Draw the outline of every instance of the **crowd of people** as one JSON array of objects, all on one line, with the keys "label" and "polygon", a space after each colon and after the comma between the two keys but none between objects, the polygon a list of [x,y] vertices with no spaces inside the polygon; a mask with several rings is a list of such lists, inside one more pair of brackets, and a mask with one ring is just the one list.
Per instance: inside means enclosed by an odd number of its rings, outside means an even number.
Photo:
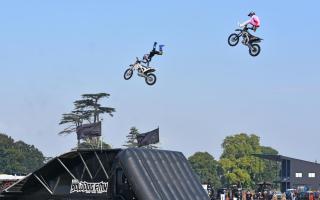
[{"label": "crowd of people", "polygon": [[240,188],[232,187],[231,189],[223,188],[217,190],[215,191],[210,185],[208,187],[207,186],[208,194],[211,200],[320,200],[320,192],[318,191],[311,191],[308,189],[290,189],[285,192],[281,192],[276,190],[265,190],[261,191],[258,190],[254,191],[248,190],[244,190]]}]

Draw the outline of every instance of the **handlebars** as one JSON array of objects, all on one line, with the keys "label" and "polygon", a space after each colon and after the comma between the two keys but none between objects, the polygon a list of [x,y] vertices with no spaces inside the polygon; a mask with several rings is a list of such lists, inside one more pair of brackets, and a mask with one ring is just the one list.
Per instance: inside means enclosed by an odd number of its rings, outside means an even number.
[{"label": "handlebars", "polygon": [[246,27],[245,25],[243,29],[235,29],[235,31],[242,31],[240,32],[244,31],[247,31],[248,29],[253,30],[255,29],[252,27],[247,27],[247,24]]},{"label": "handlebars", "polygon": [[136,59],[136,63],[143,63],[145,64],[148,63],[143,60],[140,60],[137,56]]},{"label": "handlebars", "polygon": [[137,56],[136,59],[136,63],[141,63],[141,61]]}]

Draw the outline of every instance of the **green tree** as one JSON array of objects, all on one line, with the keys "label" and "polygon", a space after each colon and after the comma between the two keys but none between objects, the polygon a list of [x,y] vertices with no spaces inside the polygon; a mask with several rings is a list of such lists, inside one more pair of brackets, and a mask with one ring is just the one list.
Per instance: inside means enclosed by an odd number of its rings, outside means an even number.
[{"label": "green tree", "polygon": [[108,144],[104,142],[100,142],[100,144],[93,144],[89,142],[83,141],[85,142],[80,143],[80,145],[78,145],[77,149],[111,149],[111,145]]},{"label": "green tree", "polygon": [[[112,117],[113,116],[113,112],[115,112],[115,109],[111,107],[106,107],[102,106],[99,102],[102,98],[107,98],[111,95],[110,94],[104,93],[99,93],[95,94],[83,94],[81,100],[78,100],[74,102],[75,107],[75,111],[79,114],[83,115],[85,119],[87,119],[91,124],[91,120],[95,123],[100,121],[100,114],[108,114]],[[89,116],[91,117],[86,117]]]},{"label": "green tree", "polygon": [[[59,133],[60,135],[69,134],[76,132],[77,127],[78,127],[85,123],[96,123],[102,120],[100,116],[102,114],[109,114],[112,118],[115,111],[115,108],[110,107],[102,106],[100,102],[103,98],[107,98],[111,95],[107,93],[98,93],[96,94],[83,94],[81,99],[74,101],[74,109],[69,113],[62,114],[62,118],[60,121],[59,125],[68,125]],[[85,142],[90,144],[94,146],[98,146],[101,142],[99,137],[87,138]],[[80,141],[78,141],[78,145],[80,145]]]},{"label": "green tree", "polygon": [[222,144],[223,152],[221,156],[220,161],[221,169],[224,182],[225,185],[235,184],[239,184],[244,187],[252,187],[258,182],[262,180],[262,176],[260,174],[265,170],[265,166],[264,162],[260,159],[251,155],[257,153],[262,153],[260,143],[260,139],[256,134],[248,135],[244,133],[226,137]]},{"label": "green tree", "polygon": [[218,167],[219,163],[215,160],[213,156],[206,152],[196,152],[196,153],[188,158],[189,163],[190,163],[192,168],[199,177],[201,182],[204,183],[208,183],[212,184],[215,188],[220,188],[221,184],[217,171],[218,173]]},{"label": "green tree", "polygon": [[125,147],[130,148],[134,147],[138,147],[137,136],[140,134],[138,129],[135,127],[131,127],[130,130],[129,134],[125,137],[127,138],[126,144],[122,145]]},{"label": "green tree", "polygon": [[[265,170],[261,173],[261,176],[262,180],[270,182],[274,181],[279,179],[280,163],[275,161],[269,160],[262,160],[265,166]],[[261,149],[261,153],[263,154],[274,155],[278,155],[278,151],[276,150],[271,147],[262,146]]]},{"label": "green tree", "polygon": [[31,172],[38,168],[44,164],[45,159],[41,151],[40,151],[32,145],[27,144],[22,141],[15,142],[12,138],[4,134],[0,134],[0,173],[15,174],[26,174]]}]

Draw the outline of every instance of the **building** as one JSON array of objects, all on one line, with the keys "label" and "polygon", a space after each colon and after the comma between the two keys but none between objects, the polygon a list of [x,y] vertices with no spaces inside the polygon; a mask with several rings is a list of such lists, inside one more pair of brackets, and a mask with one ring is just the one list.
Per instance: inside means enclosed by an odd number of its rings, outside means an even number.
[{"label": "building", "polygon": [[283,192],[287,190],[287,189],[296,188],[300,186],[307,186],[311,190],[320,190],[320,164],[313,162],[292,158],[286,156],[278,155],[256,154],[254,156],[264,159],[280,162],[280,170],[279,174],[281,191]]}]

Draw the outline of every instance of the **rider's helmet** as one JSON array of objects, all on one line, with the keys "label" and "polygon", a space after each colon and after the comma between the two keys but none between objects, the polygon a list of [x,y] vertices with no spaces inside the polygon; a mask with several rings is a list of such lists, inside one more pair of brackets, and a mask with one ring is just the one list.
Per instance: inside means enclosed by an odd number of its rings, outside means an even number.
[{"label": "rider's helmet", "polygon": [[143,56],[143,60],[148,61],[149,57],[149,54],[146,54]]},{"label": "rider's helmet", "polygon": [[255,15],[255,13],[256,12],[252,11],[248,14],[249,17],[253,17],[251,16]]}]

